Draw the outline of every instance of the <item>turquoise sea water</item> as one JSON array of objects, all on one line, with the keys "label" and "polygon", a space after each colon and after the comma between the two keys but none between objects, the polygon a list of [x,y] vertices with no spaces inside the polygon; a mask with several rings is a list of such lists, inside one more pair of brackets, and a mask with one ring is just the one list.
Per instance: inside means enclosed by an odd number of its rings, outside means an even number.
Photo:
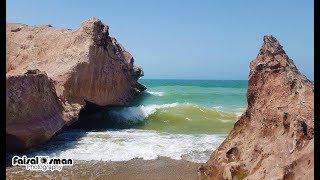
[{"label": "turquoise sea water", "polygon": [[135,128],[142,129],[146,129],[176,133],[192,134],[197,133],[205,133],[209,134],[218,133],[226,133],[230,130],[238,116],[243,112],[246,106],[246,93],[247,81],[233,80],[162,80],[158,79],[156,80],[144,79],[139,82],[144,84],[148,89],[137,99],[132,103],[132,107],[126,108],[118,108],[110,113],[113,119],[125,119],[128,121],[139,123]]},{"label": "turquoise sea water", "polygon": [[63,131],[47,143],[29,151],[27,155],[31,156],[38,155],[63,157],[78,160],[126,161],[134,158],[155,159],[160,156],[169,157],[173,159],[184,159],[190,161],[203,163],[207,161],[214,149],[218,147],[232,128],[238,117],[246,109],[246,95],[247,81],[225,80],[155,80],[143,79],[139,82],[149,88],[133,101],[130,107],[114,108],[106,112],[107,116],[106,121],[114,121],[120,124],[127,123],[131,125],[126,128],[120,128],[93,130],[73,130]]},{"label": "turquoise sea water", "polygon": [[209,107],[216,107],[220,106],[226,109],[234,110],[236,108],[242,108],[246,106],[246,98],[247,80],[172,80],[150,79],[143,79],[138,82],[143,84],[148,88],[146,92],[152,95],[144,99],[141,103],[146,105],[151,104],[166,104],[175,102],[184,103],[191,103]]}]

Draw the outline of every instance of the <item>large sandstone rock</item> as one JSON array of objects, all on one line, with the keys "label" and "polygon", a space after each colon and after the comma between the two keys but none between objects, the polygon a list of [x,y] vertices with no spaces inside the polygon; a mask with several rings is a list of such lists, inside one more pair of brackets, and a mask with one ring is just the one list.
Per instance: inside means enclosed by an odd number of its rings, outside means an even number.
[{"label": "large sandstone rock", "polygon": [[49,79],[45,73],[41,72],[28,72],[27,74],[7,77],[6,102],[6,147],[8,151],[24,150],[25,149],[46,141],[60,129],[62,128],[65,123],[62,117],[63,113],[63,107],[56,94],[53,82]]},{"label": "large sandstone rock", "polygon": [[199,168],[199,176],[204,179],[272,179],[313,179],[314,166],[314,85],[303,75],[298,70],[290,58],[286,54],[277,40],[271,36],[265,36],[263,39],[263,44],[257,57],[250,64],[250,70],[247,97],[248,106],[245,112],[236,123],[234,127],[228,136],[218,149],[214,151],[208,162]]},{"label": "large sandstone rock", "polygon": [[46,72],[50,78],[54,81],[58,97],[65,103],[71,104],[75,103],[83,105],[85,99],[98,105],[125,104],[131,99],[134,91],[132,86],[135,86],[137,79],[144,74],[142,69],[133,65],[134,60],[130,53],[120,44],[114,38],[109,36],[108,27],[99,20],[95,18],[84,21],[79,29],[74,30],[53,28],[49,25],[45,26],[30,26],[22,24],[14,24],[7,23],[7,74],[13,75],[23,73],[30,68]]},{"label": "large sandstone rock", "polygon": [[[11,93],[11,89],[19,82],[22,74],[29,70],[39,69],[47,74],[48,78],[52,80],[56,95],[61,104],[63,110],[62,113],[63,124],[69,124],[77,120],[80,109],[85,105],[85,102],[90,102],[100,106],[113,105],[127,105],[134,97],[140,91],[144,90],[144,86],[136,82],[143,74],[143,70],[138,66],[134,66],[134,60],[130,53],[114,38],[110,36],[108,31],[109,27],[105,25],[99,20],[95,18],[92,18],[83,22],[79,28],[74,30],[66,29],[54,28],[50,25],[36,26],[29,26],[24,24],[12,23],[7,23],[6,28],[6,39],[7,45],[6,61],[7,81],[11,81],[7,85],[7,92]],[[6,119],[7,124],[10,122],[22,121],[29,122],[27,116],[22,116],[18,119],[14,119],[24,113],[34,113],[38,115],[29,125],[37,126],[37,123],[47,121],[46,111],[40,111],[29,102],[32,89],[25,87],[20,87],[19,92],[29,91],[19,102],[24,102],[25,108],[23,112],[16,110],[8,112],[12,119]],[[15,126],[14,123],[10,126],[10,135],[11,139],[22,136],[23,125]],[[37,78],[27,83],[32,87],[38,87],[37,81],[44,81],[35,76],[30,76],[23,75],[24,78]],[[42,95],[40,93],[38,98],[35,91],[32,102],[39,105],[43,104]],[[58,123],[52,125],[52,132],[61,128],[62,124]],[[37,136],[32,131],[24,130],[25,136]],[[53,135],[43,128],[47,140]],[[17,101],[10,101],[10,106],[16,106]],[[43,84],[44,87],[50,84]],[[27,144],[24,140],[22,143]],[[38,143],[31,143],[33,145]]]}]

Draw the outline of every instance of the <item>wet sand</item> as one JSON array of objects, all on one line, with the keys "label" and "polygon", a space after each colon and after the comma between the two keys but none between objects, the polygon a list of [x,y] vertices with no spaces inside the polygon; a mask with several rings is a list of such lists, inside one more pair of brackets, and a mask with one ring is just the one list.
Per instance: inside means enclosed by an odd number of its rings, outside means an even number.
[{"label": "wet sand", "polygon": [[65,167],[60,171],[48,171],[44,172],[40,171],[28,171],[23,167],[6,167],[6,179],[113,179],[134,180],[149,179],[158,180],[163,179],[167,180],[176,179],[182,179],[186,180],[191,179],[197,179],[197,169],[199,166],[199,164],[183,160],[174,160],[169,158],[161,157],[155,160],[149,160],[135,159],[128,161],[113,162],[95,161],[75,161],[73,166],[69,167]]}]

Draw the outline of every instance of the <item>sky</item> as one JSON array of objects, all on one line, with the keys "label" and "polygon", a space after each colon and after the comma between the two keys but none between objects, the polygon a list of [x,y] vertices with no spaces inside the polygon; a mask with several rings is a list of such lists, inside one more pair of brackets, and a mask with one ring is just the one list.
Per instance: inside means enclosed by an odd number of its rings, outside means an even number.
[{"label": "sky", "polygon": [[228,0],[105,0],[56,0],[52,1],[36,0],[7,0],[7,22],[17,22],[32,25],[49,24],[59,28],[79,28],[81,22],[93,16],[100,19],[109,26],[111,36],[115,37],[134,57],[135,63],[143,67],[146,79],[222,79],[247,80],[249,71],[249,64],[257,55],[262,44],[263,36],[269,34],[275,36],[282,45],[288,56],[293,60],[300,71],[313,81],[314,77],[314,6],[312,0],[272,0],[264,1],[248,0],[244,1]]}]

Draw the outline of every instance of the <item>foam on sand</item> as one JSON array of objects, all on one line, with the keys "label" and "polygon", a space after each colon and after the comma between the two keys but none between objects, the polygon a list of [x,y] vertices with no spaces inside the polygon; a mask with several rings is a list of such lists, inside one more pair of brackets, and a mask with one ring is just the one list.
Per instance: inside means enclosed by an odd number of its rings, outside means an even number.
[{"label": "foam on sand", "polygon": [[74,131],[64,132],[60,134],[51,141],[43,146],[30,152],[30,155],[43,155],[72,158],[76,160],[82,160],[123,161],[127,161],[136,158],[142,158],[146,160],[156,159],[160,156],[167,157],[177,160],[183,159],[193,162],[202,163],[207,161],[212,151],[222,142],[226,135],[213,135],[201,134],[195,135],[162,133],[151,130],[146,130],[126,129],[128,130],[123,130],[99,132],[88,132]]}]

